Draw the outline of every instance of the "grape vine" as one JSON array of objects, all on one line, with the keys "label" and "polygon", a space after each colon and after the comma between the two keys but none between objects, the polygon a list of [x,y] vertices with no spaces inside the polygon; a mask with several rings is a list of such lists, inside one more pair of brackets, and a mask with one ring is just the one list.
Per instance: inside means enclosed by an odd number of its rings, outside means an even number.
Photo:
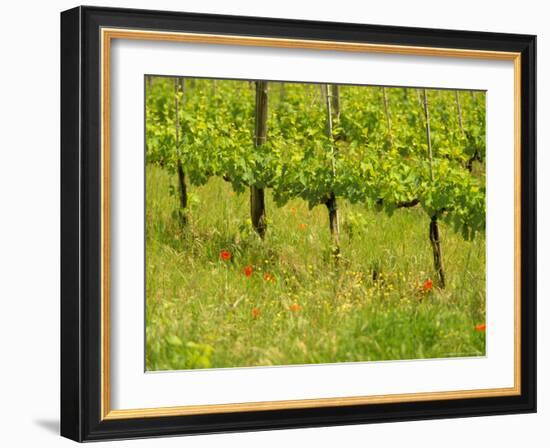
[{"label": "grape vine", "polygon": [[468,240],[485,229],[485,96],[478,92],[446,91],[425,89],[239,81],[153,77],[146,82],[146,161],[164,167],[178,178],[179,214],[183,226],[187,221],[187,184],[203,185],[213,176],[223,177],[236,192],[250,191],[250,209],[252,226],[263,240],[267,231],[264,191],[269,188],[277,205],[282,206],[291,199],[301,198],[311,206],[326,205],[335,258],[340,257],[338,199],[361,204],[392,215],[398,208],[419,207],[426,213],[436,273],[441,287],[445,286],[442,241],[439,222],[444,221]]}]

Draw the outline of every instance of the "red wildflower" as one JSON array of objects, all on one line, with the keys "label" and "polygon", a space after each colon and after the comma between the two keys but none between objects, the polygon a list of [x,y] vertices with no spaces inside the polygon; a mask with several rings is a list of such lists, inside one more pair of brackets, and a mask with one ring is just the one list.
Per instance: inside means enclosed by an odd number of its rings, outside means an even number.
[{"label": "red wildflower", "polygon": [[248,266],[245,266],[244,270],[243,270],[246,277],[250,277],[252,275],[253,271],[253,267],[250,265],[246,265]]},{"label": "red wildflower", "polygon": [[423,284],[422,288],[424,292],[428,292],[428,291],[432,290],[433,286],[433,282],[431,279],[427,279]]},{"label": "red wildflower", "polygon": [[484,322],[483,324],[479,324],[475,326],[475,331],[482,332],[486,331],[486,325]]},{"label": "red wildflower", "polygon": [[261,311],[260,309],[255,307],[256,308],[253,308],[251,312],[252,316],[255,320],[257,318],[261,315]]},{"label": "red wildflower", "polygon": [[297,303],[295,303],[291,305],[290,308],[291,311],[296,312],[300,311],[302,307]]},{"label": "red wildflower", "polygon": [[299,225],[300,229],[305,230],[307,228],[307,224],[303,223],[300,223]]},{"label": "red wildflower", "polygon": [[224,261],[230,261],[232,256],[230,252],[226,250],[222,250],[221,252],[220,250],[220,258]]},{"label": "red wildflower", "polygon": [[273,275],[269,273],[265,273],[263,277],[265,281],[270,282],[274,281],[275,279]]},{"label": "red wildflower", "polygon": [[296,214],[297,213],[297,209],[294,207],[293,206],[290,210],[292,214]]}]

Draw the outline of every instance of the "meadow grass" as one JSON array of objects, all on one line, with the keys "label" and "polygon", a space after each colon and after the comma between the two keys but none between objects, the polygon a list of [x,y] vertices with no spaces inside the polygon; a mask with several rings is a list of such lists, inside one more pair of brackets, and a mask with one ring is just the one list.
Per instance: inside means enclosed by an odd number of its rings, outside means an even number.
[{"label": "meadow grass", "polygon": [[[442,248],[448,284],[444,290],[437,289],[428,234],[429,219],[421,209],[400,209],[392,217],[340,200],[341,232],[341,259],[336,265],[332,255],[327,209],[321,205],[309,210],[305,202],[297,199],[278,209],[266,192],[268,230],[264,242],[259,239],[250,225],[248,193],[235,194],[227,182],[214,177],[203,187],[191,187],[188,225],[182,229],[176,214],[177,198],[169,193],[176,180],[160,167],[148,165],[146,171],[146,370],[166,370],[410,359],[485,355],[485,333],[474,328],[485,321],[485,238],[480,234],[470,243],[442,224]],[[219,253],[224,250],[231,253],[231,261],[222,260]],[[422,286],[431,278],[435,287],[426,292]]]}]

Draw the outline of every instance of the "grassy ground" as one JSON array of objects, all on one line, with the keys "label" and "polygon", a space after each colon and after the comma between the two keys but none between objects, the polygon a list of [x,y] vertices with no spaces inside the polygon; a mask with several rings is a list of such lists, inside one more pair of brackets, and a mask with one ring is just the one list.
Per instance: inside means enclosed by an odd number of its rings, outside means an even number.
[{"label": "grassy ground", "polygon": [[[181,230],[173,212],[178,200],[169,194],[170,185],[176,181],[160,168],[147,165],[146,239],[146,369],[158,370],[323,363],[483,355],[485,351],[485,333],[474,328],[485,321],[485,240],[482,236],[470,243],[442,225],[442,247],[448,283],[446,290],[433,289],[424,292],[423,284],[434,276],[431,249],[428,238],[429,218],[419,209],[400,210],[391,217],[340,201],[343,260],[336,267],[332,260],[326,207],[319,206],[310,211],[302,200],[296,200],[281,208],[275,206],[267,193],[268,232],[264,243],[252,231],[248,217],[248,194],[236,195],[223,180],[213,179],[202,188],[191,187],[190,219],[187,229]],[[231,252],[231,261],[222,261],[220,251]]]}]

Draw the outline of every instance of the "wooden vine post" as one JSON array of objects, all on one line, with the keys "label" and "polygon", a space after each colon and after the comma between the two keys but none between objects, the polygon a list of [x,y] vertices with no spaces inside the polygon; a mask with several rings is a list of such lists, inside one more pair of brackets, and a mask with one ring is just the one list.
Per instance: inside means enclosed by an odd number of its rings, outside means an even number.
[{"label": "wooden vine post", "polygon": [[[326,84],[324,91],[324,97],[326,102],[327,120],[327,135],[330,141],[332,173],[333,179],[336,177],[336,156],[337,151],[335,144],[333,132],[334,122],[338,122],[340,115],[340,107],[339,86]],[[333,241],[333,253],[337,261],[340,255],[340,240],[339,219],[337,199],[334,192],[331,190],[325,203],[329,213],[329,222],[330,230]]]},{"label": "wooden vine post", "polygon": [[[460,127],[463,139],[466,136],[463,124],[462,112],[460,100],[458,91],[455,91],[455,99],[456,103],[459,122]],[[473,162],[477,160],[477,161],[481,161],[479,153],[476,147],[475,151],[466,162],[466,167],[469,172],[473,172]],[[475,92],[471,91],[472,101],[475,101]]]},{"label": "wooden vine post", "polygon": [[386,124],[387,128],[390,147],[393,147],[393,137],[392,132],[391,117],[389,111],[389,101],[387,95],[386,88],[382,87],[383,98],[384,108],[386,119]]},{"label": "wooden vine post", "polygon": [[185,78],[174,78],[175,92],[175,133],[177,157],[176,166],[178,178],[179,194],[180,203],[178,212],[182,226],[186,225],[188,221],[187,213],[188,197],[185,173],[182,165],[180,151],[180,95],[182,99],[185,91]]},{"label": "wooden vine post", "polygon": [[[256,89],[255,124],[254,146],[258,147],[266,143],[267,135],[268,94],[268,83],[265,81],[255,81]],[[262,240],[265,236],[267,226],[266,222],[265,199],[264,189],[253,185],[250,188],[250,209],[252,225]]]},{"label": "wooden vine post", "polygon": [[[463,124],[462,109],[458,90],[455,90],[455,100],[457,112],[457,116],[461,133],[462,138],[465,139],[465,132]],[[477,158],[477,151],[466,161],[466,167],[469,172],[472,172],[473,168],[473,163]]]},{"label": "wooden vine post", "polygon": [[465,133],[463,125],[462,112],[462,110],[458,90],[455,90],[455,99],[457,110],[457,114],[462,137],[464,138],[465,137]]},{"label": "wooden vine post", "polygon": [[[445,276],[442,257],[439,226],[438,223],[438,211],[431,216],[429,231],[429,236],[433,254],[434,261],[434,265],[438,278],[439,286],[444,289],[445,285]],[[423,100],[426,129],[430,178],[433,186],[434,181],[433,166],[433,156],[431,142],[430,120],[428,99],[426,89],[423,89]]]},{"label": "wooden vine post", "polygon": [[279,106],[283,104],[285,100],[286,94],[285,88],[285,84],[284,82],[280,82],[279,85]]}]

